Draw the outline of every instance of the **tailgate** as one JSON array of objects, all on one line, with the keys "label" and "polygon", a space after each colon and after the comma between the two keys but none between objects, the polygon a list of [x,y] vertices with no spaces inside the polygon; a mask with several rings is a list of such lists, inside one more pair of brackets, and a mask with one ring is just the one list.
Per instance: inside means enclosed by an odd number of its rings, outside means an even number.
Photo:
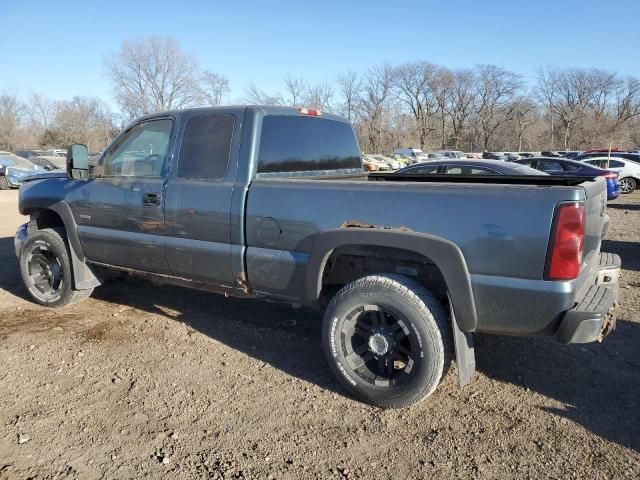
[{"label": "tailgate", "polygon": [[606,234],[609,222],[609,218],[606,212],[606,202],[607,197],[606,182],[603,177],[599,177],[592,181],[585,182],[580,185],[585,189],[586,202],[585,200],[586,216],[586,231],[581,272],[578,282],[578,294],[580,295],[584,289],[589,287],[593,282],[597,274],[597,269],[600,262],[600,248],[601,242]]}]

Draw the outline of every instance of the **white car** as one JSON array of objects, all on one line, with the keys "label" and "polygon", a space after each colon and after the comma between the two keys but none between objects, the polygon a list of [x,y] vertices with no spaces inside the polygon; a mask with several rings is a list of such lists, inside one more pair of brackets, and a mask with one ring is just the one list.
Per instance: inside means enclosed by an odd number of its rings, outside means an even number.
[{"label": "white car", "polygon": [[394,155],[395,154],[403,155],[411,158],[415,158],[423,153],[424,152],[420,149],[414,148],[398,148],[393,151]]},{"label": "white car", "polygon": [[392,170],[398,170],[398,169],[403,167],[405,165],[403,165],[398,161],[393,158],[382,155],[371,155],[380,162],[386,163],[390,168]]},{"label": "white car", "polygon": [[584,159],[583,162],[602,168],[616,171],[618,174],[620,189],[621,193],[625,194],[632,193],[640,184],[640,164],[633,161],[618,157],[612,156],[611,158],[604,156]]}]

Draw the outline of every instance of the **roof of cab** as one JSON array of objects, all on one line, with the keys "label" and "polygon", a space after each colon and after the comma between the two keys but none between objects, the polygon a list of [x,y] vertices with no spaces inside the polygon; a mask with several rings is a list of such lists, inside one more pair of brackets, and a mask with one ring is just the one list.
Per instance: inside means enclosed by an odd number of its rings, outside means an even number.
[{"label": "roof of cab", "polygon": [[251,109],[257,112],[261,112],[264,116],[270,115],[289,116],[301,116],[305,117],[310,116],[316,118],[321,118],[344,122],[349,122],[347,119],[339,115],[319,110],[321,115],[309,115],[301,113],[301,109],[307,107],[295,107],[268,105],[229,105],[231,106],[207,107],[201,107],[173,110],[157,112],[143,116],[135,120],[137,122],[139,120],[178,115],[186,113],[197,113],[201,114],[230,113],[243,114],[245,110]]}]

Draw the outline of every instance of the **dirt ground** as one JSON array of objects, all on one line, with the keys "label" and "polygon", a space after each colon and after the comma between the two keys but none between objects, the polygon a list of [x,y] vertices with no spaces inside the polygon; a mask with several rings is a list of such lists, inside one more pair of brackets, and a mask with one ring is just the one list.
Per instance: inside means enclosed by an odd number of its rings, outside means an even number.
[{"label": "dirt ground", "polygon": [[604,250],[620,253],[624,268],[617,330],[602,343],[564,347],[550,340],[476,336],[478,372],[475,381],[463,389],[457,388],[454,368],[432,397],[410,409],[386,412],[350,399],[331,376],[320,348],[320,316],[310,311],[282,305],[242,300],[132,280],[103,285],[86,303],[62,310],[45,309],[26,300],[13,251],[13,233],[23,219],[17,214],[17,192],[0,192],[0,478],[266,478],[317,479],[452,478],[586,478],[591,479],[640,478],[640,192],[609,203],[612,226]]}]

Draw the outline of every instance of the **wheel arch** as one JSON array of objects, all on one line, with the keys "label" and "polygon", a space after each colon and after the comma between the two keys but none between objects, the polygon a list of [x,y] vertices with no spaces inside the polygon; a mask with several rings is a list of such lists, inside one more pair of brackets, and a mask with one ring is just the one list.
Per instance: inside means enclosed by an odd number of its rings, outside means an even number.
[{"label": "wheel arch", "polygon": [[329,259],[338,248],[348,246],[385,247],[404,250],[430,259],[441,273],[450,297],[451,307],[455,313],[454,317],[462,331],[473,332],[477,326],[477,316],[470,277],[463,254],[457,245],[440,237],[397,229],[367,228],[351,227],[325,231],[315,236],[306,275],[305,292],[307,302],[316,302],[320,297],[323,284],[323,275]]},{"label": "wheel arch", "polygon": [[73,270],[73,276],[74,288],[78,290],[83,290],[99,286],[101,282],[90,267],[85,261],[85,257],[77,230],[77,226],[70,207],[65,201],[57,201],[44,206],[27,206],[20,209],[21,213],[29,215],[35,222],[38,229],[61,227],[64,228],[70,253],[70,258]]}]

